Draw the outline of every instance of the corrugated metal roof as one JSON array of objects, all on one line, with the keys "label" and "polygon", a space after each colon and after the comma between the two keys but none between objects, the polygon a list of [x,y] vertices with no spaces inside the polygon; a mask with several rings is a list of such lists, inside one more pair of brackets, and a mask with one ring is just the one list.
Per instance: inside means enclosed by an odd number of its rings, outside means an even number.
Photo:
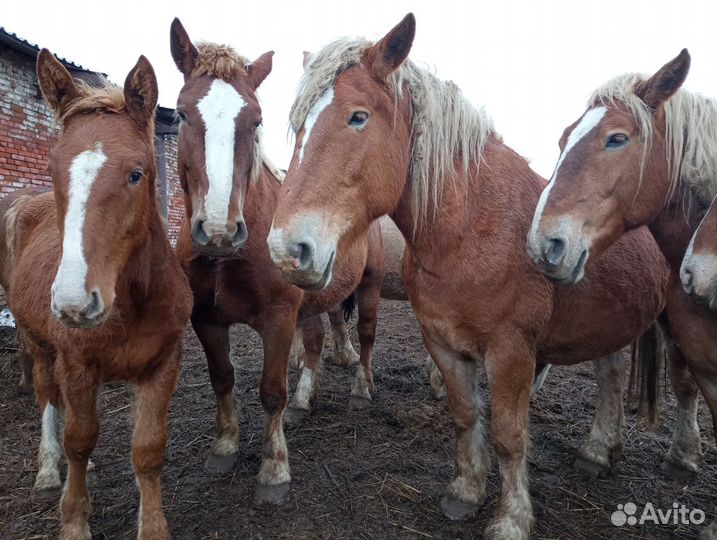
[{"label": "corrugated metal roof", "polygon": [[[0,27],[0,45],[4,45],[22,54],[35,58],[40,50],[39,46],[26,40],[7,30],[3,27]],[[65,58],[57,57],[60,62],[71,71],[77,72],[98,73],[104,76],[107,74],[96,72],[88,69]]]}]

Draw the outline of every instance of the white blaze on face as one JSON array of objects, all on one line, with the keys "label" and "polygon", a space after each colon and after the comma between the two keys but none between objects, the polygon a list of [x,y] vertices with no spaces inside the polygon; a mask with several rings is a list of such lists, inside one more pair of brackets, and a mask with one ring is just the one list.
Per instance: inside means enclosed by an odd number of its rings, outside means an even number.
[{"label": "white blaze on face", "polygon": [[305,148],[308,144],[310,135],[321,113],[326,107],[330,105],[333,100],[334,94],[334,87],[329,87],[318,99],[311,108],[304,123],[304,130],[299,157],[299,165],[302,162]]},{"label": "white blaze on face", "polygon": [[205,159],[208,182],[208,189],[205,196],[204,207],[206,214],[204,229],[209,236],[226,233],[230,201],[233,183],[235,134],[235,124],[237,116],[247,103],[233,86],[222,80],[217,79],[213,81],[207,94],[198,102],[197,106],[205,126]]},{"label": "white blaze on face", "polygon": [[86,213],[86,207],[92,186],[107,158],[102,149],[102,145],[98,143],[93,150],[86,150],[74,158],[69,169],[70,177],[67,207],[64,224],[64,234],[62,248],[62,258],[52,287],[53,295],[53,304],[59,307],[66,306],[78,306],[83,307],[87,302],[86,279],[88,267],[85,257],[83,245],[83,235]]},{"label": "white blaze on face", "polygon": [[600,106],[589,110],[585,113],[580,121],[570,134],[564,149],[560,156],[548,186],[543,190],[537,206],[531,230],[531,236],[537,232],[544,208],[549,197],[550,191],[555,184],[559,168],[572,148],[586,135],[597,126],[607,111],[606,106]]}]

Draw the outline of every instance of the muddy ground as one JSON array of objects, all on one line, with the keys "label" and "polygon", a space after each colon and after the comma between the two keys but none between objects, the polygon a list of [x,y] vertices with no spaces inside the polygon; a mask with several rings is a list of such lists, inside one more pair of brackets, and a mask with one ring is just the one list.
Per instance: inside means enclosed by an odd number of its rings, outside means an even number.
[{"label": "muddy ground", "polygon": [[[163,480],[165,508],[175,539],[275,538],[477,538],[494,510],[497,494],[497,466],[493,463],[486,502],[476,517],[460,523],[446,521],[437,506],[453,471],[453,432],[445,402],[433,400],[422,368],[425,354],[411,310],[405,303],[383,302],[374,359],[376,389],[370,410],[348,411],[348,394],[353,370],[332,366],[327,345],[321,395],[312,416],[299,426],[286,428],[293,479],[289,503],[279,508],[254,505],[253,496],[259,464],[263,416],[258,397],[261,350],[257,336],[244,326],[234,329],[232,355],[237,371],[236,395],[241,404],[242,445],[238,463],[231,475],[209,476],[202,466],[212,437],[215,408],[203,353],[195,336],[189,332],[179,387],[170,410],[170,436]],[[658,432],[647,432],[633,414],[629,414],[625,451],[608,478],[594,480],[573,468],[574,454],[590,428],[597,390],[589,363],[573,368],[555,368],[531,407],[530,487],[537,520],[534,537],[556,539],[695,539],[698,526],[654,525],[614,527],[609,518],[619,503],[635,502],[640,510],[649,501],[657,508],[670,509],[673,502],[705,510],[711,520],[716,502],[717,458],[709,413],[701,403],[699,420],[706,452],[705,466],[693,482],[665,480],[659,465],[669,446],[675,411],[673,396],[667,395],[665,418]],[[54,539],[58,531],[56,501],[34,497],[32,487],[37,468],[35,456],[40,434],[38,413],[32,397],[20,394],[16,387],[20,369],[16,354],[11,350],[0,356],[0,539]],[[108,385],[100,399],[102,430],[94,457],[99,471],[93,494],[92,530],[97,538],[135,538],[137,494],[130,462],[131,388],[125,385]],[[289,384],[295,385],[296,373],[292,373]]]}]

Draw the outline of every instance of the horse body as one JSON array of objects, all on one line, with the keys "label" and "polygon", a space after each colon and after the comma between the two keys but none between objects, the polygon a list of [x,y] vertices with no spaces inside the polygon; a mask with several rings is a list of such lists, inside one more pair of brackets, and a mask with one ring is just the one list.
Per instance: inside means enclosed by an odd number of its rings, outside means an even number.
[{"label": "horse body", "polygon": [[5,249],[12,253],[8,300],[17,321],[22,346],[34,362],[34,386],[42,414],[42,434],[39,452],[40,465],[35,486],[38,491],[60,487],[58,464],[62,450],[57,435],[58,416],[65,412],[64,448],[68,459],[68,474],[61,501],[61,539],[89,539],[90,500],[85,476],[99,430],[96,402],[100,386],[107,381],[128,380],[137,387],[136,419],[132,445],[132,460],[141,494],[138,538],[169,538],[169,528],[162,508],[160,478],[167,435],[166,417],[170,398],[176,386],[183,336],[191,309],[191,293],[181,267],[171,251],[155,201],[154,111],[157,97],[156,79],[150,63],[142,56],[126,79],[124,92],[108,83],[96,89],[74,81],[68,71],[45,49],[38,55],[38,77],[43,94],[63,125],[63,131],[51,154],[49,166],[54,180],[54,192],[19,197],[4,219],[9,242]]},{"label": "horse body", "polygon": [[[372,386],[371,355],[374,341],[383,259],[380,229],[377,222],[370,231],[340,245],[336,252],[331,286],[307,293],[285,281],[271,260],[266,243],[281,183],[260,147],[261,110],[254,92],[271,70],[271,51],[251,63],[227,47],[205,43],[195,46],[177,18],[171,28],[171,53],[186,82],[179,95],[177,110],[182,121],[179,138],[179,174],[185,194],[186,215],[176,250],[189,278],[196,299],[191,322],[206,352],[212,384],[218,401],[217,432],[206,465],[211,470],[227,471],[237,458],[239,433],[233,393],[234,371],[229,358],[228,328],[233,323],[246,323],[259,332],[264,344],[264,367],[259,395],[268,416],[262,462],[258,478],[257,497],[260,501],[282,502],[287,494],[290,478],[287,447],[282,429],[287,400],[287,372],[292,340],[298,322],[306,353],[301,375],[286,418],[293,421],[307,414],[316,391],[324,333],[320,316],[355,293],[359,307],[358,331],[361,344],[360,366],[353,381],[351,403],[369,403]],[[353,360],[344,322],[334,309],[331,315],[335,335],[344,338],[334,347],[347,362]]]},{"label": "horse body", "polygon": [[[626,74],[609,81],[595,92],[584,115],[566,130],[561,140],[562,155],[548,189],[543,192],[528,238],[528,252],[541,270],[554,278],[579,282],[584,264],[601,256],[624,232],[643,225],[649,226],[671,269],[666,307],[669,330],[673,338],[671,376],[680,409],[675,437],[665,460],[696,471],[702,456],[696,419],[696,384],[707,403],[717,428],[717,349],[714,338],[717,327],[717,314],[706,307],[691,302],[680,286],[680,269],[694,233],[709,203],[717,192],[717,159],[713,149],[717,141],[717,101],[682,89],[690,64],[689,54],[684,50],[649,78],[634,74]],[[701,539],[717,539],[716,520],[702,534]],[[692,285],[692,276],[682,272],[682,285],[689,290]]]},{"label": "horse body", "polygon": [[[289,281],[318,284],[332,262],[329,255],[342,238],[356,236],[382,213],[389,213],[407,241],[403,272],[407,292],[421,326],[424,342],[446,381],[449,405],[456,427],[456,474],[441,505],[446,515],[457,519],[473,512],[483,502],[489,459],[483,424],[484,410],[475,372],[478,363],[486,365],[492,401],[491,436],[500,463],[503,482],[498,510],[486,533],[489,538],[527,538],[532,524],[532,508],[528,492],[526,470],[528,405],[536,361],[572,363],[615,353],[649,327],[663,307],[666,276],[664,261],[654,241],[643,229],[626,238],[603,263],[590,268],[586,286],[565,294],[534,269],[522,246],[544,182],[493,131],[489,119],[466,103],[452,84],[442,83],[405,60],[412,42],[416,24],[410,15],[375,45],[359,40],[337,40],[310,60],[291,118],[298,139],[268,239],[272,257]],[[300,235],[318,245],[314,259],[293,265]],[[607,438],[615,436],[601,424],[594,428]],[[625,262],[620,257],[635,249],[640,255]],[[309,136],[303,121],[314,113]],[[598,374],[607,379],[609,368]]]}]

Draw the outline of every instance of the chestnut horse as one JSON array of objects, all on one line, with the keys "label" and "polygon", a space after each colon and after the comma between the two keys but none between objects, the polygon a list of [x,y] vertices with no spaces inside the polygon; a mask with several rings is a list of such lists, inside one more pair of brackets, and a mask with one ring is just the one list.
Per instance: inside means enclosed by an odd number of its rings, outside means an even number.
[{"label": "chestnut horse", "polygon": [[[528,239],[528,252],[542,271],[553,278],[569,282],[579,282],[586,263],[600,257],[633,228],[648,225],[671,267],[666,310],[670,332],[679,347],[673,347],[672,377],[678,399],[689,414],[686,420],[679,417],[676,435],[695,442],[689,449],[673,441],[672,458],[688,466],[699,462],[702,456],[696,419],[696,384],[706,400],[717,427],[717,313],[690,301],[680,285],[680,266],[693,234],[708,205],[717,192],[717,101],[682,89],[690,64],[689,54],[684,50],[649,78],[634,74],[619,76],[595,91],[580,119],[566,129],[560,141],[561,155],[550,183],[540,198]],[[703,532],[702,538],[717,539],[716,521]],[[685,286],[692,283],[683,273]]]},{"label": "chestnut horse", "polygon": [[[288,280],[306,287],[324,286],[334,264],[336,249],[364,234],[375,218],[388,212],[407,240],[403,274],[408,294],[420,324],[425,345],[443,375],[456,431],[456,474],[441,504],[445,515],[456,519],[474,512],[483,502],[490,459],[483,422],[485,411],[476,373],[478,363],[486,367],[492,404],[491,437],[500,464],[502,479],[501,498],[485,537],[515,540],[529,537],[533,519],[527,476],[528,404],[536,363],[570,364],[615,354],[649,328],[663,307],[666,272],[663,257],[646,229],[634,232],[587,272],[591,279],[571,290],[556,287],[534,268],[523,247],[533,211],[545,183],[520,156],[505,145],[485,113],[471,106],[454,83],[445,83],[407,59],[415,33],[415,18],[410,14],[375,45],[361,38],[341,38],[310,57],[290,116],[297,142],[268,238],[272,258]],[[600,425],[605,438],[616,439],[617,424]]]},{"label": "chestnut horse", "polygon": [[701,222],[690,241],[680,269],[680,275],[684,290],[696,299],[709,307],[712,311],[717,311],[717,197],[715,197]]},{"label": "chestnut horse", "polygon": [[13,216],[6,215],[5,225],[11,244],[9,303],[22,332],[22,344],[33,358],[35,389],[42,413],[43,424],[37,489],[58,487],[60,449],[56,429],[57,413],[65,411],[64,449],[68,460],[68,474],[60,503],[62,539],[90,539],[90,498],[84,476],[100,430],[96,404],[100,386],[107,381],[129,380],[136,385],[135,427],[132,444],[132,461],[140,491],[138,539],[170,538],[162,504],[160,479],[167,436],[167,410],[176,385],[184,332],[191,312],[191,292],[181,268],[170,247],[156,203],[155,182],[154,116],[158,92],[153,68],[143,55],[127,76],[123,90],[108,83],[96,89],[73,79],[67,69],[44,48],[37,58],[37,75],[44,97],[64,129],[49,156],[49,169],[54,182],[54,192],[18,199]]},{"label": "chestnut horse", "polygon": [[262,461],[258,477],[257,500],[280,504],[286,497],[290,480],[288,457],[282,422],[287,401],[288,360],[297,321],[301,329],[306,353],[305,363],[289,410],[296,418],[307,412],[316,389],[316,378],[323,341],[323,326],[319,316],[355,293],[359,309],[358,331],[361,347],[361,363],[351,388],[351,403],[359,407],[369,403],[372,386],[371,354],[374,341],[380,287],[383,278],[381,234],[378,224],[342,245],[335,257],[336,265],[323,279],[332,286],[308,293],[286,282],[271,261],[266,241],[282,183],[266,159],[260,145],[261,110],[255,92],[272,68],[272,51],[250,63],[228,47],[206,43],[193,44],[178,18],[171,24],[171,53],[185,80],[176,105],[180,121],[178,164],[186,211],[176,248],[194,293],[193,327],[206,353],[212,383],[218,404],[216,436],[207,460],[209,470],[227,471],[234,465],[238,450],[239,430],[234,398],[234,372],[229,356],[228,327],[234,323],[246,323],[260,333],[264,346],[264,364],[259,396],[267,416]]}]

